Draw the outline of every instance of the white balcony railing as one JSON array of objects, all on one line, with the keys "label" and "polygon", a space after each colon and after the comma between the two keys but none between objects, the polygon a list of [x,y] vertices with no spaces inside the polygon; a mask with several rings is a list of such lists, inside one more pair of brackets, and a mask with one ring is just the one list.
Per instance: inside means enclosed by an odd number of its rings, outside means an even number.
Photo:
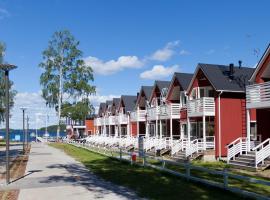
[{"label": "white balcony railing", "polygon": [[180,118],[180,115],[181,105],[176,103],[172,103],[172,104],[161,105],[160,108],[160,118],[164,119],[165,117],[165,119],[170,118]]},{"label": "white balcony railing", "polygon": [[213,97],[203,97],[203,98],[191,100],[188,101],[187,106],[187,112],[189,117],[196,117],[205,115],[206,116],[215,116],[215,102]]},{"label": "white balcony railing", "polygon": [[145,121],[146,110],[138,110],[131,112],[130,118],[131,116],[131,121]]},{"label": "white balcony railing", "polygon": [[248,109],[255,108],[269,108],[270,106],[270,82],[267,82],[258,84],[251,85],[246,87],[246,105]]},{"label": "white balcony railing", "polygon": [[113,116],[109,116],[109,125],[115,125],[116,121],[115,118],[117,117]]},{"label": "white balcony railing", "polygon": [[126,114],[120,114],[117,116],[117,120],[118,124],[127,124],[128,121],[127,116]]},{"label": "white balcony railing", "polygon": [[147,108],[147,116],[148,120],[158,120],[159,118],[160,111],[160,107],[158,106],[154,107]]}]

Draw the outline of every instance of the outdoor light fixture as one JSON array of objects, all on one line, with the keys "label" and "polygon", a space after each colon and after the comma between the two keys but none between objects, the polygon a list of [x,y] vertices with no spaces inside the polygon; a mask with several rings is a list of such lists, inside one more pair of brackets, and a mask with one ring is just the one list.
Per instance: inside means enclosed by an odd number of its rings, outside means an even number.
[{"label": "outdoor light fixture", "polygon": [[25,112],[27,108],[25,107],[21,107],[20,109],[22,110],[23,114],[23,132],[22,136],[23,144],[23,153],[25,153]]},{"label": "outdoor light fixture", "polygon": [[10,176],[9,161],[9,71],[14,70],[12,69],[18,68],[14,65],[8,64],[0,64],[0,70],[4,71],[5,81],[5,108],[6,126],[6,184],[9,184],[10,180]]}]

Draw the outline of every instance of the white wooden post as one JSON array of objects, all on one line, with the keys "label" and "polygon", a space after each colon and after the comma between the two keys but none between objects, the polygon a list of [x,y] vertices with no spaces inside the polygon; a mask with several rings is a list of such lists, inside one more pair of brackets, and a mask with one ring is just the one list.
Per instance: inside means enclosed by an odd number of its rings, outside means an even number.
[{"label": "white wooden post", "polygon": [[191,129],[190,124],[190,120],[188,116],[187,121],[187,127],[188,141],[188,146],[190,143],[190,127]]},{"label": "white wooden post", "polygon": [[146,137],[149,137],[149,124],[147,120],[146,123]]},{"label": "white wooden post", "polygon": [[[111,126],[109,124],[109,138],[111,135]],[[110,122],[109,121],[109,123],[110,123]]]},{"label": "white wooden post", "polygon": [[127,136],[128,136],[132,135],[130,133],[130,116],[131,115],[127,114]]},{"label": "white wooden post", "polygon": [[159,126],[160,130],[160,138],[164,137],[161,135],[163,134],[162,131],[162,120],[160,120],[160,128]]},{"label": "white wooden post", "polygon": [[158,137],[158,120],[156,120],[156,124],[154,132],[156,133],[154,133],[155,137]]},{"label": "white wooden post", "polygon": [[203,149],[206,150],[206,124],[204,123],[206,123],[204,114],[203,116]]},{"label": "white wooden post", "polygon": [[247,151],[250,151],[250,111],[248,108],[246,112],[247,113],[246,115],[247,117],[247,121],[246,119],[247,123]]}]

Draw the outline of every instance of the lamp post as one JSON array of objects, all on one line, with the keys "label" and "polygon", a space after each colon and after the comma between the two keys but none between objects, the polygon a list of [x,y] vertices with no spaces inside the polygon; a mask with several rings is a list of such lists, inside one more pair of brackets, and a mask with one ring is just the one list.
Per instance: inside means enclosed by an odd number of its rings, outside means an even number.
[{"label": "lamp post", "polygon": [[28,150],[29,136],[29,117],[27,114],[26,122],[27,120],[26,125],[26,135],[25,133],[26,141],[26,146]]},{"label": "lamp post", "polygon": [[23,138],[22,136],[23,144],[23,151],[25,154],[25,136],[26,138],[25,134],[26,136],[25,131],[25,114],[26,108],[25,107],[21,107],[21,109],[23,113]]},{"label": "lamp post", "polygon": [[6,184],[9,184],[10,180],[10,176],[9,161],[10,163],[9,156],[9,105],[10,107],[9,102],[9,71],[16,68],[16,66],[15,65],[7,64],[0,64],[0,70],[4,71],[5,81],[5,109],[6,133]]}]

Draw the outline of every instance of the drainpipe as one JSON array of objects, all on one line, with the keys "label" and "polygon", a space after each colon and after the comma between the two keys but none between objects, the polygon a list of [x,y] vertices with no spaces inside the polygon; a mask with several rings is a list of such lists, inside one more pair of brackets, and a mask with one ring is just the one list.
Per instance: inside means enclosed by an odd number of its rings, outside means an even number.
[{"label": "drainpipe", "polygon": [[218,98],[218,108],[219,106],[218,111],[218,119],[219,119],[218,121],[219,125],[219,129],[218,134],[219,138],[218,142],[219,148],[218,146],[219,152],[219,158],[221,161],[221,120],[220,109],[221,111],[220,106],[220,96],[222,95],[223,91],[220,91]]}]

